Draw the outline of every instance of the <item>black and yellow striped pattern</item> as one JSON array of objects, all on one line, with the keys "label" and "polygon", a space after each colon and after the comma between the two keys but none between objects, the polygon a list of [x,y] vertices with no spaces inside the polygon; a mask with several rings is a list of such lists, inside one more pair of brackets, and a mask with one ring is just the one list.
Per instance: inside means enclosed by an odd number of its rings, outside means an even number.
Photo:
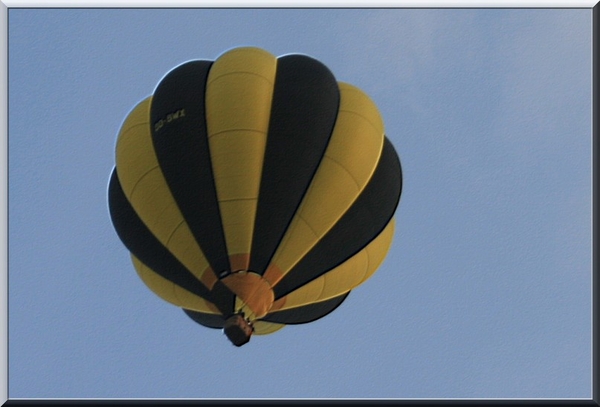
[{"label": "black and yellow striped pattern", "polygon": [[278,58],[259,48],[244,47],[228,51],[215,61],[192,61],[173,69],[159,84],[153,95],[136,106],[123,123],[116,146],[116,166],[108,186],[111,217],[117,233],[131,253],[134,268],[150,289],[165,300],[180,307],[195,321],[207,327],[221,328],[230,315],[241,312],[252,321],[255,334],[269,334],[288,324],[306,323],[326,315],[342,303],[350,291],[368,279],[381,264],[391,244],[394,228],[393,215],[400,199],[402,180],[399,158],[386,136],[379,110],[367,95],[352,85],[338,82],[323,64],[305,55],[288,55]]}]

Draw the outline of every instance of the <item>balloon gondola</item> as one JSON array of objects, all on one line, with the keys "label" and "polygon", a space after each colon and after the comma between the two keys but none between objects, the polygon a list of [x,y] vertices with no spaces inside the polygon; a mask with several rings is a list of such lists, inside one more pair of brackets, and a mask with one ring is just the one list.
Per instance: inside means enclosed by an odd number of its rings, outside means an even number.
[{"label": "balloon gondola", "polygon": [[383,122],[377,107],[365,93],[351,85],[337,81],[326,65],[306,55],[292,54],[277,57],[259,48],[246,47],[229,50],[214,61],[196,60],[179,65],[163,77],[152,95],[139,103],[126,117],[116,141],[116,164],[110,176],[108,194],[110,217],[118,235],[130,253],[132,262],[141,279],[157,296],[181,308],[193,320],[206,327],[222,329],[237,347],[249,341],[251,334],[270,334],[289,324],[309,323],[330,313],[344,301],[350,292],[376,272],[390,247],[394,230],[394,215],[402,190],[402,175],[399,157],[385,134]]}]

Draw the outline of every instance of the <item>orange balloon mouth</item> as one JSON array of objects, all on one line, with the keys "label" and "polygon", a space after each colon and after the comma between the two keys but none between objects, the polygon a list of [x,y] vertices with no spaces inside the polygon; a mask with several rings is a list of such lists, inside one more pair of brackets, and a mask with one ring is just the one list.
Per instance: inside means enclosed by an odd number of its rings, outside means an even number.
[{"label": "orange balloon mouth", "polygon": [[250,320],[254,320],[262,317],[266,315],[272,307],[274,300],[274,293],[268,281],[258,274],[251,271],[242,271],[229,274],[221,280],[237,297],[236,306],[236,311],[243,311]]}]

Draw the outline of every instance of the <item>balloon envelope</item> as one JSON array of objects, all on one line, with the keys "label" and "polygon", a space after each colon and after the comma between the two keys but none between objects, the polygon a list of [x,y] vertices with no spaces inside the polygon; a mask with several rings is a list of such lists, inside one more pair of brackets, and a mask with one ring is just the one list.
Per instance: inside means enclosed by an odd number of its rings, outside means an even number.
[{"label": "balloon envelope", "polygon": [[162,79],[152,95],[135,106],[123,123],[116,145],[116,165],[109,182],[109,206],[112,223],[131,256],[133,264],[142,281],[158,296],[183,309],[190,318],[206,327],[223,328],[235,345],[242,346],[253,334],[269,334],[289,324],[308,323],[329,314],[345,300],[350,291],[368,279],[379,267],[391,244],[394,228],[393,215],[400,199],[402,180],[400,161],[385,132],[381,115],[372,100],[357,87],[337,81],[325,65],[306,55],[286,55],[278,58],[259,48],[246,47],[230,50],[214,61],[190,61],[175,68]]}]

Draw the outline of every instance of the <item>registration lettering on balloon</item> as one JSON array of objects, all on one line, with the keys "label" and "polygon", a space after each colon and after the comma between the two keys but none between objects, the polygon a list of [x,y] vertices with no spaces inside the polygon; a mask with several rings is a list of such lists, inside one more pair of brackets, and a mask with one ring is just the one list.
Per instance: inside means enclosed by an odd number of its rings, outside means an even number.
[{"label": "registration lettering on balloon", "polygon": [[163,118],[155,122],[154,127],[154,131],[157,132],[162,129],[165,125],[177,119],[179,119],[185,116],[185,109],[179,109],[176,111],[168,114]]}]

